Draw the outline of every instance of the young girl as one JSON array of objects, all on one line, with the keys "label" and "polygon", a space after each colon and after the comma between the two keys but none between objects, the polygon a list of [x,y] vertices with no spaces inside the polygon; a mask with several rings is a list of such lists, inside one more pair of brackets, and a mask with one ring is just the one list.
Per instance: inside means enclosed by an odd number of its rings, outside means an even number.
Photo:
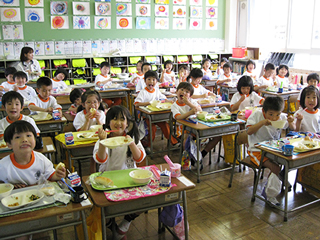
[{"label": "young girl", "polygon": [[242,110],[246,108],[244,107],[251,107],[255,106],[262,105],[264,101],[264,98],[260,97],[257,93],[253,91],[254,89],[253,81],[251,77],[249,76],[242,76],[239,80],[237,86],[237,88],[238,92],[233,95],[230,103],[231,105],[231,111]]},{"label": "young girl", "polygon": [[165,60],[164,66],[164,70],[161,75],[160,80],[161,83],[167,82],[172,83],[174,84],[175,80],[174,82],[174,72],[172,72],[173,64],[171,60],[167,60],[166,62]]},{"label": "young girl", "polygon": [[[143,161],[146,156],[145,151],[139,139],[139,132],[136,123],[126,108],[120,105],[111,107],[107,113],[105,125],[106,128],[112,130],[116,130],[116,132],[112,132],[108,135],[103,129],[99,129],[98,136],[99,134],[99,139],[95,145],[93,153],[94,158],[97,163],[101,164],[99,168],[99,172],[105,171],[120,170],[125,169],[136,168],[136,163]],[[111,150],[100,143],[101,140],[108,138],[116,137],[118,136],[124,136],[129,139],[133,138],[133,142],[128,145],[120,146]],[[139,215],[135,214],[130,214],[125,216],[122,222],[116,227],[117,233],[116,239],[126,239],[125,235],[128,230],[132,220],[133,220]],[[112,224],[111,218],[108,224],[107,222],[107,228]]]},{"label": "young girl", "polygon": [[282,86],[282,88],[288,88],[289,86],[289,78],[288,80],[289,74],[289,69],[287,65],[281,64],[276,70],[276,80],[277,87],[281,87],[281,82],[283,83]]},{"label": "young girl", "polygon": [[60,67],[59,67],[54,74],[54,76],[52,80],[52,90],[53,88],[54,92],[58,92],[66,90],[68,87],[66,83],[63,81],[68,77],[68,73],[64,68]]},{"label": "young girl", "polygon": [[76,113],[78,108],[81,104],[81,97],[84,91],[81,89],[80,89],[77,88],[72,90],[69,96],[69,98],[72,104],[71,105],[69,109],[67,109],[71,112]]},{"label": "young girl", "polygon": [[246,64],[246,70],[243,74],[243,76],[249,76],[254,80],[256,80],[256,75],[254,71],[256,67],[256,65],[254,61],[252,60],[248,60]]},{"label": "young girl", "polygon": [[207,95],[214,96],[215,94],[206,89],[201,85],[200,84],[203,77],[203,73],[201,69],[197,68],[193,68],[190,73],[188,77],[187,76],[187,81],[189,82],[191,78],[191,83],[194,88],[194,92],[192,96],[193,99],[200,98],[205,98],[209,96]]},{"label": "young girl", "polygon": [[223,57],[221,60],[220,65],[217,69],[216,73],[215,74],[216,77],[218,77],[224,74],[224,72],[223,68],[224,64],[228,62],[228,59]]},{"label": "young girl", "polygon": [[179,83],[184,82],[188,81],[187,80],[187,77],[189,73],[189,70],[188,65],[184,64],[182,65],[180,65],[179,68],[178,72],[179,76],[177,83],[176,81],[176,86],[180,85],[179,84]]},{"label": "young girl", "polygon": [[22,71],[26,73],[28,78],[26,79],[29,81],[38,78],[41,74],[41,68],[38,61],[34,59],[33,60],[34,51],[32,48],[28,47],[24,47],[21,49],[20,60],[20,61],[16,68],[18,72],[19,71]]},{"label": "young girl", "polygon": [[137,85],[137,84],[139,80],[139,79],[143,79],[144,75],[142,70],[142,66],[143,62],[142,60],[139,60],[136,65],[137,72],[132,75],[132,80],[130,81],[136,85]]},{"label": "young girl", "polygon": [[202,63],[202,70],[204,79],[209,80],[212,78],[212,73],[210,69],[211,65],[211,60],[207,58],[203,60]]}]

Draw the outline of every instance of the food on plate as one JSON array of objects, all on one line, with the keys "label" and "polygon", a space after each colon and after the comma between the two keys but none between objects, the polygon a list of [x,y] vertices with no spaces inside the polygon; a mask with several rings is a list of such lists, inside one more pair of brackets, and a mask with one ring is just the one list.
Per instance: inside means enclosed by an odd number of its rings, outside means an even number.
[{"label": "food on plate", "polygon": [[130,141],[126,138],[125,137],[124,142],[127,142]]},{"label": "food on plate", "polygon": [[95,115],[96,111],[96,109],[95,108],[91,108],[90,111],[91,114]]},{"label": "food on plate", "polygon": [[98,136],[98,134],[96,133],[88,133],[84,132],[86,133],[82,133],[78,135],[78,138],[82,139],[93,138],[97,138]]},{"label": "food on plate", "polygon": [[106,177],[99,176],[95,178],[95,181],[98,185],[99,184],[106,186],[113,186],[114,184],[112,180]]},{"label": "food on plate", "polygon": [[199,102],[197,103],[202,104],[209,104],[212,102],[208,99],[202,99],[197,101]]},{"label": "food on plate", "polygon": [[42,191],[45,195],[50,196],[54,195],[55,193],[55,188],[52,186],[47,186],[49,187],[44,187],[39,190]]},{"label": "food on plate", "polygon": [[56,167],[55,169],[57,170],[60,169],[65,168],[65,164],[62,162],[60,162]]},{"label": "food on plate", "polygon": [[3,141],[1,142],[0,143],[0,148],[6,148],[7,146],[5,142]]},{"label": "food on plate", "polygon": [[308,143],[304,145],[309,148],[313,148],[317,146],[316,145],[311,143]]},{"label": "food on plate", "polygon": [[308,136],[306,136],[304,140],[307,141],[313,141],[313,139],[312,139]]},{"label": "food on plate", "polygon": [[19,206],[19,203],[17,202],[15,203],[10,204],[7,206],[12,207]]},{"label": "food on plate", "polygon": [[32,194],[29,198],[29,200],[34,201],[40,198],[39,196]]}]

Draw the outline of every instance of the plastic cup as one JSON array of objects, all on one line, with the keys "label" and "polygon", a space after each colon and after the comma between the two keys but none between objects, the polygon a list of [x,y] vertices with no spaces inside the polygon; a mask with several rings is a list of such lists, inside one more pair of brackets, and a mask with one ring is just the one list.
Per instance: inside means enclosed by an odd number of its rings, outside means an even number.
[{"label": "plastic cup", "polygon": [[252,114],[252,110],[246,109],[245,112],[245,117],[246,119],[250,117],[249,116]]},{"label": "plastic cup", "polygon": [[181,165],[177,163],[172,164],[175,166],[171,168],[170,166],[171,176],[172,177],[179,177],[181,173]]},{"label": "plastic cup", "polygon": [[282,148],[283,154],[287,156],[292,156],[293,154],[294,146],[292,145],[284,145]]}]

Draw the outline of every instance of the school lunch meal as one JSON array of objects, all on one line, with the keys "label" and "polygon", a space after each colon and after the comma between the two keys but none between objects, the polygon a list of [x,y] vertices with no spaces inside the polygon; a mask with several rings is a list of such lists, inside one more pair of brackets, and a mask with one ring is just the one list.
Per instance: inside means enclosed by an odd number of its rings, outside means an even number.
[{"label": "school lunch meal", "polygon": [[98,138],[98,133],[92,132],[83,132],[85,133],[81,133],[76,136],[80,139],[85,139]]},{"label": "school lunch meal", "polygon": [[16,193],[3,198],[1,201],[2,205],[10,209],[14,209],[22,207],[28,205],[34,204],[38,202],[43,198],[45,194],[41,191],[36,189],[32,189],[34,190],[29,190]]},{"label": "school lunch meal", "polygon": [[124,136],[120,136],[118,137],[114,137],[105,139],[99,142],[103,145],[111,149],[119,147],[128,145],[133,142],[133,139],[129,137],[130,138],[128,138]]},{"label": "school lunch meal", "polygon": [[297,152],[304,152],[319,149],[320,147],[320,141],[316,139],[311,139],[310,137],[306,136],[305,138],[301,138],[298,140],[293,140],[291,144],[294,146],[294,151]]}]

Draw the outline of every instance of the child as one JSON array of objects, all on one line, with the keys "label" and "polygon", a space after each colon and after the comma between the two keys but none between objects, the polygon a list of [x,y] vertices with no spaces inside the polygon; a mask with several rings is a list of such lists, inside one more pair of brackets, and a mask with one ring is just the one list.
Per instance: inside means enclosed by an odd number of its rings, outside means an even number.
[{"label": "child", "polygon": [[[105,126],[108,129],[118,131],[108,134],[102,129],[98,130],[99,139],[95,145],[93,153],[94,158],[97,163],[101,164],[99,168],[99,172],[105,171],[120,170],[125,169],[136,168],[136,163],[140,163],[145,159],[146,155],[145,151],[139,139],[139,131],[136,123],[126,108],[120,105],[118,106],[114,106],[107,111]],[[107,138],[117,137],[119,136],[124,136],[129,139],[134,141],[128,145],[120,146],[110,150],[99,142]],[[128,230],[132,220],[134,220],[138,215],[133,213],[125,216],[122,222],[116,228],[116,239],[126,239],[125,235]],[[106,224],[109,228],[112,222],[111,220]]]},{"label": "child", "polygon": [[256,63],[252,60],[248,60],[246,63],[246,70],[243,74],[243,76],[249,76],[254,80],[256,80],[256,75],[254,71],[256,67]]},{"label": "child", "polygon": [[268,87],[274,86],[274,82],[271,78],[275,73],[275,65],[272,63],[267,63],[264,69],[264,75],[259,78],[256,82],[254,88],[255,91],[259,93],[260,91],[264,90]]},{"label": "child", "polygon": [[282,64],[277,68],[276,73],[276,79],[277,87],[281,88],[281,82],[282,84],[282,88],[288,88],[289,86],[289,78],[288,80],[289,74],[289,69],[287,65]]},{"label": "child", "polygon": [[177,86],[180,84],[178,83],[185,82],[187,81],[187,77],[189,74],[189,70],[188,65],[184,64],[179,66],[179,71],[178,69],[179,76],[178,81],[176,85]]},{"label": "child", "polygon": [[37,96],[37,95],[35,91],[32,87],[26,85],[27,79],[27,75],[25,72],[19,71],[13,75],[14,80],[16,85],[13,88],[14,91],[16,91],[21,94],[25,101],[30,101],[32,98]]},{"label": "child", "polygon": [[33,60],[34,50],[30,47],[24,47],[21,49],[20,60],[20,61],[16,68],[18,72],[19,71],[22,71],[26,73],[27,75],[26,79],[29,81],[38,78],[41,74],[41,68],[38,61],[34,59]]},{"label": "child", "polygon": [[[139,79],[137,84],[136,87],[136,91],[137,93],[144,89],[145,89],[146,86],[144,78],[140,78],[142,79]],[[142,71],[144,75],[147,71],[153,70],[152,69],[152,67],[150,63],[143,63],[141,69],[142,67]],[[158,86],[159,85],[155,86],[158,87]]]},{"label": "child", "polygon": [[202,63],[202,69],[201,69],[203,73],[203,77],[207,80],[211,80],[212,76],[212,73],[210,69],[211,65],[211,62],[209,58],[207,58],[203,60]]},{"label": "child", "polygon": [[[157,83],[157,73],[154,71],[149,71],[145,73],[144,78],[145,79],[146,87],[144,90],[140,91],[136,99],[135,100],[135,106],[145,106],[150,105],[153,100],[157,100],[164,99],[167,101],[166,96],[161,93],[159,89],[155,87]],[[169,139],[170,134],[170,130],[169,126],[167,122],[157,122],[156,125],[158,125],[167,139]],[[156,124],[152,124],[152,141],[154,141],[156,132],[156,126],[154,125]],[[172,138],[171,141],[174,146],[177,143],[176,139]],[[146,118],[147,126],[149,126],[149,122]],[[148,142],[148,146],[150,146],[150,142]],[[147,130],[150,131],[150,129]]]},{"label": "child", "polygon": [[216,77],[220,78],[218,77],[224,74],[224,72],[223,67],[225,63],[228,63],[228,59],[224,57],[221,59],[220,65],[217,69],[216,74],[215,72],[215,77]]},{"label": "child", "polygon": [[36,89],[39,94],[35,97],[31,99],[31,104],[30,102],[28,106],[31,112],[32,111],[40,111],[52,113],[54,109],[55,110],[58,110],[60,118],[62,117],[62,109],[61,105],[58,104],[56,99],[52,96],[51,97],[52,85],[52,81],[47,77],[40,77],[37,81],[37,89]]},{"label": "child", "polygon": [[68,110],[73,113],[76,113],[79,106],[80,106],[82,102],[81,101],[81,97],[83,93],[83,91],[84,90],[80,89],[77,88],[72,90],[69,96],[69,98],[72,104],[71,105],[69,109]]},{"label": "child", "polygon": [[0,86],[0,90],[2,90],[6,92],[9,91],[13,90],[13,88],[15,84],[13,77],[13,75],[18,71],[13,67],[9,67],[5,69],[5,77],[7,80],[7,81],[2,83]]},{"label": "child", "polygon": [[250,76],[245,75],[240,78],[238,82],[237,87],[238,92],[233,95],[230,103],[231,105],[231,111],[242,110],[246,108],[244,107],[250,107],[262,105],[264,101],[264,98],[260,97],[257,93],[253,91],[254,89],[253,81]]},{"label": "child", "polygon": [[219,76],[217,83],[219,85],[227,84],[232,81],[233,78],[231,73],[232,69],[232,67],[230,63],[228,62],[223,65],[223,71],[224,73],[220,75]]},{"label": "child", "polygon": [[[309,74],[307,78],[307,82],[308,86],[313,86],[317,88],[318,89],[317,85],[319,84],[319,75],[316,73],[313,73]],[[302,92],[301,91],[297,99],[298,103],[298,105],[297,103],[299,109],[300,104],[300,100]]]},{"label": "child", "polygon": [[143,61],[141,60],[139,60],[136,65],[137,72],[132,75],[132,79],[131,82],[135,84],[136,86],[137,84],[140,79],[143,79],[144,74],[142,70]]},{"label": "child", "polygon": [[173,64],[171,60],[167,60],[166,62],[165,60],[164,66],[164,70],[161,75],[160,80],[161,83],[168,82],[170,85],[170,83],[174,84],[175,83],[174,79],[174,75],[175,77],[173,70],[172,72]]},{"label": "child", "polygon": [[67,84],[66,84],[64,80],[68,77],[68,73],[64,68],[60,67],[59,67],[54,74],[54,78],[52,80],[52,88],[54,92],[58,92],[63,91],[69,88]]},{"label": "child", "polygon": [[201,69],[197,68],[193,68],[190,73],[188,77],[187,76],[187,81],[189,82],[191,78],[191,83],[194,88],[194,91],[192,97],[194,99],[201,98],[205,98],[209,96],[207,95],[214,96],[215,94],[206,89],[201,85],[200,84],[203,76],[203,72]]}]

